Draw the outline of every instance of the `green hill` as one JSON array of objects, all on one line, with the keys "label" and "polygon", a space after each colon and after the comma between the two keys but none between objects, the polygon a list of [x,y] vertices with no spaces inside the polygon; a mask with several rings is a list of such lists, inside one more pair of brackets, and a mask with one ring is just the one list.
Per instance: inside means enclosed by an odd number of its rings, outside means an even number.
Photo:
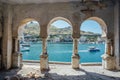
[{"label": "green hill", "polygon": [[[51,25],[51,27],[49,29],[49,33],[50,35],[61,34],[72,34],[72,27],[69,26],[64,28],[58,28],[55,26]],[[97,33],[90,32],[80,31],[80,34],[83,35],[93,35]]]},{"label": "green hill", "polygon": [[[63,28],[59,28],[55,26],[51,25],[49,29],[49,34],[52,35],[66,34],[72,34],[72,27],[70,26]],[[39,25],[33,24],[32,25],[30,24],[27,26],[25,26],[24,31],[25,34],[29,34],[35,36],[39,36],[40,31],[39,27],[40,29]],[[83,35],[93,35],[97,33],[90,32],[80,31],[80,34]]]}]

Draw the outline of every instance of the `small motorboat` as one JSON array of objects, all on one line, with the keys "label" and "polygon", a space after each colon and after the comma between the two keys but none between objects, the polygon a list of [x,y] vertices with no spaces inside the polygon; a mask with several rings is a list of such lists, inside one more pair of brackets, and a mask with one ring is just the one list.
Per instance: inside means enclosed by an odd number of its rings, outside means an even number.
[{"label": "small motorboat", "polygon": [[21,52],[30,51],[30,49],[31,48],[27,47],[20,46],[20,50]]},{"label": "small motorboat", "polygon": [[21,52],[29,51],[31,50],[27,47],[25,47],[21,49]]},{"label": "small motorboat", "polygon": [[95,47],[96,46],[93,46],[89,47],[89,52],[95,52],[100,51],[100,49]]},{"label": "small motorboat", "polygon": [[30,44],[21,44],[21,46],[26,47],[30,47]]}]

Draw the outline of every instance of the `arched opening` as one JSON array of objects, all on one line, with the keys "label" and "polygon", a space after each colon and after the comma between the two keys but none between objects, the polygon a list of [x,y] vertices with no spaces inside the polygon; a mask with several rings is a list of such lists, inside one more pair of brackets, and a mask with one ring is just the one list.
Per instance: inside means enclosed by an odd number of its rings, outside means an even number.
[{"label": "arched opening", "polygon": [[72,44],[73,46],[72,42],[73,42],[72,38],[71,34],[72,36],[72,26],[70,21],[65,18],[61,17],[57,17],[57,18],[52,19],[48,25],[48,36],[47,40],[48,44],[48,48],[47,46],[49,57],[49,61],[65,62],[71,62],[72,50]]},{"label": "arched opening", "polygon": [[36,20],[32,19],[26,19],[22,21],[21,24],[18,29],[18,36],[19,44],[18,42],[19,45],[19,49],[21,50],[18,50],[22,53],[23,59],[24,60],[39,60],[40,59],[39,56],[42,50],[41,45],[40,30],[40,26],[38,22]]},{"label": "arched opening", "polygon": [[105,52],[106,54],[106,47],[107,33],[106,35],[107,31],[107,27],[104,21],[101,19],[97,17],[92,17],[90,18],[89,18],[82,23],[80,27],[80,34],[81,34],[79,42],[80,43],[79,46],[79,53],[81,57],[80,62],[81,60],[81,63],[96,62],[102,62],[101,54],[102,56]]}]

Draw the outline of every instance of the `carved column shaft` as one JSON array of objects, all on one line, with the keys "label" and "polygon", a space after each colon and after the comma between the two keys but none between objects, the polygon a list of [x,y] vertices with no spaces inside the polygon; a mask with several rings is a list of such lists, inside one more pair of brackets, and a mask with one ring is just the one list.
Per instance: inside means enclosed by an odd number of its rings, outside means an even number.
[{"label": "carved column shaft", "polygon": [[73,54],[78,54],[78,39],[73,39]]},{"label": "carved column shaft", "polygon": [[113,55],[113,47],[112,49],[113,45],[110,39],[106,39],[106,43],[105,48],[106,49],[104,54],[102,56],[102,64],[103,68],[112,70],[115,69],[115,57],[111,55]]},{"label": "carved column shaft", "polygon": [[107,39],[106,44],[106,54],[111,55],[109,56],[113,55],[113,48],[111,47],[113,47],[112,43],[110,39]]},{"label": "carved column shaft", "polygon": [[19,47],[18,46],[19,42],[18,44],[18,38],[15,38],[15,52],[17,52]]},{"label": "carved column shaft", "polygon": [[111,55],[111,44],[109,39],[107,42],[107,54],[110,55]]},{"label": "carved column shaft", "polygon": [[47,49],[46,42],[47,44],[46,38],[43,38],[42,41],[42,54],[46,54],[47,52],[46,47]]},{"label": "carved column shaft", "polygon": [[14,38],[14,47],[15,45],[13,56],[13,67],[21,67],[22,63],[22,54],[20,53],[20,49],[19,42],[18,38]]},{"label": "carved column shaft", "polygon": [[43,38],[42,41],[42,54],[40,56],[40,70],[43,71],[49,70],[48,57],[47,51],[46,47],[47,49],[46,42],[47,44],[46,39],[47,38]]},{"label": "carved column shaft", "polygon": [[78,53],[78,39],[76,38],[74,39],[73,40],[73,49],[72,62],[72,68],[77,69],[79,68],[79,61],[80,57]]},{"label": "carved column shaft", "polygon": [[14,43],[14,49],[13,58],[13,62],[12,67],[18,67],[18,39],[16,38],[13,39]]}]

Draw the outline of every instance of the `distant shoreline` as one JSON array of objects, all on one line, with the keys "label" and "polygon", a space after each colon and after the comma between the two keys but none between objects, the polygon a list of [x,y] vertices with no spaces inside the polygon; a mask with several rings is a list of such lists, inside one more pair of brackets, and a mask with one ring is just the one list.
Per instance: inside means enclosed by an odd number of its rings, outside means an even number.
[{"label": "distant shoreline", "polygon": [[[73,42],[46,42],[49,44],[73,44]],[[79,43],[78,41],[78,44],[106,44],[104,43]],[[42,44],[42,42],[37,42],[35,43],[31,43],[34,44],[40,44],[38,43]]]}]

